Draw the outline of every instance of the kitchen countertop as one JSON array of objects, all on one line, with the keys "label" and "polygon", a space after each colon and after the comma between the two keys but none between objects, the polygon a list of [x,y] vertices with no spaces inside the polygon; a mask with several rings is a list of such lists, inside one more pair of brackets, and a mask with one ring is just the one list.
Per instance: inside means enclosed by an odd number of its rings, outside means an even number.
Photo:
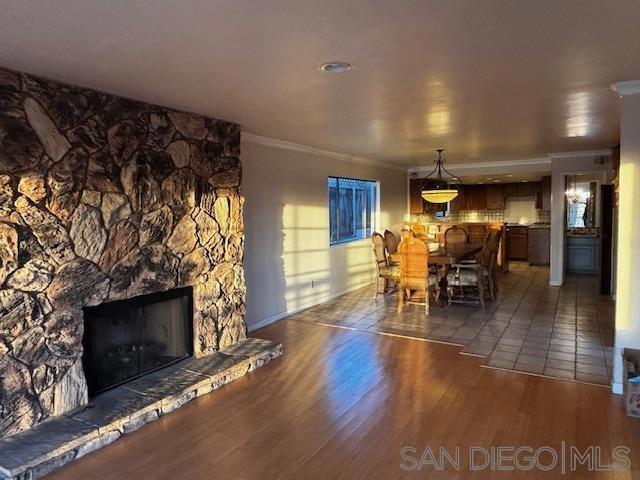
[{"label": "kitchen countertop", "polygon": [[404,224],[410,225],[414,224],[429,225],[506,225],[506,222],[490,221],[463,222],[442,221],[420,222],[408,221],[404,221]]},{"label": "kitchen countertop", "polygon": [[535,224],[537,223],[529,224],[525,224],[507,223],[506,226],[509,227],[514,227],[535,228],[550,228],[550,224]]}]

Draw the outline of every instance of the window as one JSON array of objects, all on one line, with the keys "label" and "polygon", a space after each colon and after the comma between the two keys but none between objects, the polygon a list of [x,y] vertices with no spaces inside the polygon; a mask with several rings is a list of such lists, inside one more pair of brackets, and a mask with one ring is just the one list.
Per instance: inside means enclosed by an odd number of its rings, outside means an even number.
[{"label": "window", "polygon": [[334,177],[328,177],[330,224],[330,244],[343,243],[370,237],[372,233],[375,218],[377,201],[377,182],[373,181]]}]

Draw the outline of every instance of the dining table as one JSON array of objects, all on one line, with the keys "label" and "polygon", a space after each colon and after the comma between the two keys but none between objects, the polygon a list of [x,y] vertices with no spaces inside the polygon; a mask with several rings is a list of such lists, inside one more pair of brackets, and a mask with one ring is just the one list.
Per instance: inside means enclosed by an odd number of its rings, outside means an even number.
[{"label": "dining table", "polygon": [[471,259],[482,250],[483,246],[482,244],[469,243],[429,243],[429,265],[448,265],[457,264],[464,260]]},{"label": "dining table", "polygon": [[[430,265],[450,265],[459,263],[463,260],[471,259],[482,250],[483,244],[467,243],[454,244],[452,243],[447,244],[441,243],[427,243],[429,250],[429,257],[428,261]],[[400,253],[393,253],[389,255],[389,260],[395,263],[400,263]]]}]

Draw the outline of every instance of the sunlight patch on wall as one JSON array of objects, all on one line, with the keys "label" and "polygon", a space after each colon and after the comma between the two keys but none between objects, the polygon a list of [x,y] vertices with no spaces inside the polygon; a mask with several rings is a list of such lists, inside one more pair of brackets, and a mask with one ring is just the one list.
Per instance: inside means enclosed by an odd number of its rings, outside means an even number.
[{"label": "sunlight patch on wall", "polygon": [[372,255],[371,242],[369,238],[333,246],[329,246],[329,218],[328,207],[321,206],[295,205],[288,204],[283,207],[283,251],[282,255],[285,284],[284,296],[287,310],[298,309],[312,304],[337,292],[372,281],[375,268]]},{"label": "sunlight patch on wall", "polygon": [[296,205],[285,205],[283,209],[283,263],[285,283],[285,301],[288,309],[293,309],[301,307],[319,295],[326,294],[329,290],[329,271],[330,265],[328,247],[328,209],[324,207]]},{"label": "sunlight patch on wall", "polygon": [[635,186],[640,180],[636,178],[636,173],[633,164],[623,163],[620,167],[619,207],[617,276],[616,309],[616,330],[627,330],[630,326],[630,306],[633,302],[631,297],[638,294],[638,290],[634,284],[635,273],[632,266],[637,262],[632,261],[640,253],[634,233],[637,221],[635,191]]}]

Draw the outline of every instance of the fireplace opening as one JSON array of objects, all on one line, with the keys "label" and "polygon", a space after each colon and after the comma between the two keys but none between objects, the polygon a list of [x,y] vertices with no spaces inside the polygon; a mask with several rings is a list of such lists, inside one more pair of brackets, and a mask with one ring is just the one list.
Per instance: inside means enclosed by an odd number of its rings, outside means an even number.
[{"label": "fireplace opening", "polygon": [[84,351],[82,359],[90,397],[193,355],[193,321],[192,287],[187,287],[84,308],[85,325],[83,341]]}]

